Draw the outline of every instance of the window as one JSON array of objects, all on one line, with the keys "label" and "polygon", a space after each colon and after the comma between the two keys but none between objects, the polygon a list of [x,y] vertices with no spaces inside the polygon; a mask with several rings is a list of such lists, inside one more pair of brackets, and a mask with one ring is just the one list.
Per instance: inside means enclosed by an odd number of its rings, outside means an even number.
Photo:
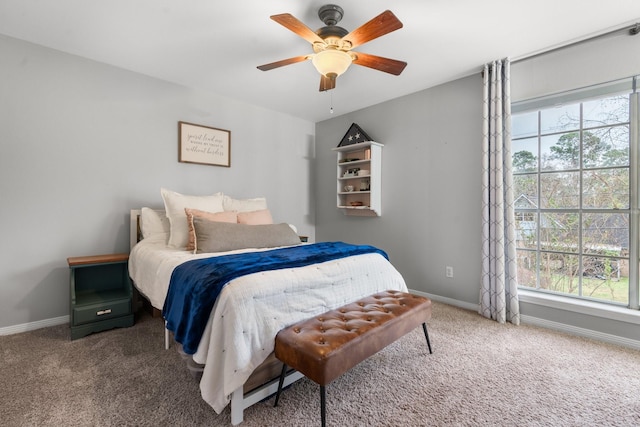
[{"label": "window", "polygon": [[587,96],[585,92],[564,97],[558,106],[558,98],[521,106],[516,105],[512,117],[512,152],[519,286],[539,291],[633,307],[637,308],[638,276],[632,269],[637,269],[637,236],[632,237],[632,230],[637,233],[632,221],[637,210],[633,208],[636,180],[631,178],[638,174],[631,153],[637,152],[631,135],[637,124],[630,119],[630,90]]}]

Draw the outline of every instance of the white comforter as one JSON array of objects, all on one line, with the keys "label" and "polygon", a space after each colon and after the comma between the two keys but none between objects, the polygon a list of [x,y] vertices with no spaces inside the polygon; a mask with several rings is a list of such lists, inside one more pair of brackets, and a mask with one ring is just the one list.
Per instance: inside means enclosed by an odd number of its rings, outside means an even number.
[{"label": "white comforter", "polygon": [[[397,270],[379,254],[364,254],[303,267],[256,273],[235,279],[225,286],[215,305],[196,353],[193,357],[197,363],[206,364],[200,384],[201,396],[219,414],[228,403],[232,392],[243,385],[255,368],[260,365],[274,349],[274,340],[278,331],[288,325],[338,307],[370,294],[389,289],[407,291],[406,284]],[[244,252],[238,251],[215,254],[202,254],[194,255],[188,252],[167,248],[163,242],[146,240],[137,244],[131,251],[129,266],[130,274],[136,286],[150,301],[154,307],[162,309],[173,269],[186,260]]]}]

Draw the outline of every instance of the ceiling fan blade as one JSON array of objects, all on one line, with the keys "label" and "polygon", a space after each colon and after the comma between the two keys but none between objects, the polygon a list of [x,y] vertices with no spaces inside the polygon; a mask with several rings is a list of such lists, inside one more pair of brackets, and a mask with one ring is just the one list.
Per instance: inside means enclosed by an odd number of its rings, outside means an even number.
[{"label": "ceiling fan blade", "polygon": [[330,90],[335,88],[336,84],[336,78],[331,79],[323,75],[321,75],[320,86],[319,91],[325,91]]},{"label": "ceiling fan blade", "polygon": [[389,33],[403,27],[402,23],[391,11],[387,10],[382,13],[345,36],[341,39],[351,42],[351,49],[359,46],[381,36]]},{"label": "ceiling fan blade", "polygon": [[311,57],[308,55],[302,55],[304,56],[299,56],[286,59],[271,63],[262,65],[257,67],[259,69],[263,71],[267,71],[276,68],[296,63],[304,61]]},{"label": "ceiling fan blade", "polygon": [[271,19],[285,27],[301,37],[307,41],[312,44],[316,42],[325,43],[316,33],[303,23],[292,15],[290,14],[286,13],[284,14],[274,15],[270,17]]},{"label": "ceiling fan blade", "polygon": [[359,65],[396,75],[400,75],[406,66],[406,62],[391,59],[373,55],[359,52],[352,52],[356,55],[356,59],[353,60],[353,63]]}]

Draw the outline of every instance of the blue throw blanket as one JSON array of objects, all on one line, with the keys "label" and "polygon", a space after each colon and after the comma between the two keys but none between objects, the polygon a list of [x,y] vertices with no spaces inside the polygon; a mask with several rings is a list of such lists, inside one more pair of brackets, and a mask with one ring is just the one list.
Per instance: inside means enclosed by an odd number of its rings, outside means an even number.
[{"label": "blue throw blanket", "polygon": [[184,352],[194,354],[197,348],[214,304],[223,287],[232,280],[241,276],[263,271],[299,267],[364,253],[378,253],[388,259],[387,253],[370,245],[353,245],[340,242],[323,242],[309,245],[288,247],[266,251],[227,255],[188,261],[176,267],[173,272],[163,310],[163,315],[167,323],[166,327],[174,333],[174,338],[183,345]]}]

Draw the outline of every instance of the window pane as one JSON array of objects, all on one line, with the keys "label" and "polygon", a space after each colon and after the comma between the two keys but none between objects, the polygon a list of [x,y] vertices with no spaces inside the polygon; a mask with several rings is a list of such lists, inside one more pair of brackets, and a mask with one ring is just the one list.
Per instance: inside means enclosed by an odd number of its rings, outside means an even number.
[{"label": "window pane", "polygon": [[517,138],[535,135],[537,135],[538,129],[538,114],[536,110],[532,112],[516,114],[512,115],[512,138]]},{"label": "window pane", "polygon": [[537,155],[538,149],[538,138],[531,138],[516,140],[512,141],[512,154],[513,173],[532,172],[537,171],[538,164],[537,166],[538,159]]},{"label": "window pane", "polygon": [[536,252],[533,251],[517,250],[517,262],[518,268],[517,273],[518,281],[518,285],[535,288],[537,287],[536,281],[537,273],[537,257]]},{"label": "window pane", "polygon": [[586,128],[621,123],[625,123],[629,121],[629,99],[628,95],[618,95],[613,97],[588,101],[583,103],[584,128]]},{"label": "window pane", "polygon": [[579,196],[580,192],[579,181],[579,172],[563,172],[561,173],[546,173],[540,175],[541,187],[540,203],[542,208],[548,209],[571,208],[579,208]]},{"label": "window pane", "polygon": [[628,269],[628,260],[622,259],[599,257],[583,257],[583,264],[582,295],[586,297],[595,298],[615,302],[628,303],[628,288],[629,284]]},{"label": "window pane", "polygon": [[578,255],[573,255],[543,252],[540,253],[540,288],[552,291],[578,295],[579,291],[579,259]]},{"label": "window pane", "polygon": [[571,132],[558,135],[543,136],[540,141],[540,156],[542,160],[541,170],[558,170],[577,169],[580,165],[580,132]]},{"label": "window pane", "polygon": [[570,105],[563,105],[551,108],[545,110],[541,110],[541,134],[545,134],[568,130],[577,130],[580,126],[580,104],[572,104]]},{"label": "window pane", "polygon": [[624,257],[628,257],[629,239],[629,214],[593,213],[585,213],[583,216],[583,245],[585,253],[610,256]]},{"label": "window pane", "polygon": [[629,209],[629,168],[622,168],[620,169],[612,169],[585,171],[583,173],[583,207],[588,208],[615,209]]},{"label": "window pane", "polygon": [[538,208],[538,195],[537,174],[529,174],[525,175],[517,175],[513,177],[514,193],[514,204],[516,209],[534,209]]},{"label": "window pane", "polygon": [[516,242],[517,248],[537,249],[537,213],[531,212],[515,211],[516,227]]},{"label": "window pane", "polygon": [[617,126],[601,128],[583,132],[583,163],[585,168],[613,166],[625,166],[629,164],[629,125]]},{"label": "window pane", "polygon": [[542,250],[568,252],[579,252],[579,215],[576,213],[553,213],[545,212],[540,214],[540,245]]}]

